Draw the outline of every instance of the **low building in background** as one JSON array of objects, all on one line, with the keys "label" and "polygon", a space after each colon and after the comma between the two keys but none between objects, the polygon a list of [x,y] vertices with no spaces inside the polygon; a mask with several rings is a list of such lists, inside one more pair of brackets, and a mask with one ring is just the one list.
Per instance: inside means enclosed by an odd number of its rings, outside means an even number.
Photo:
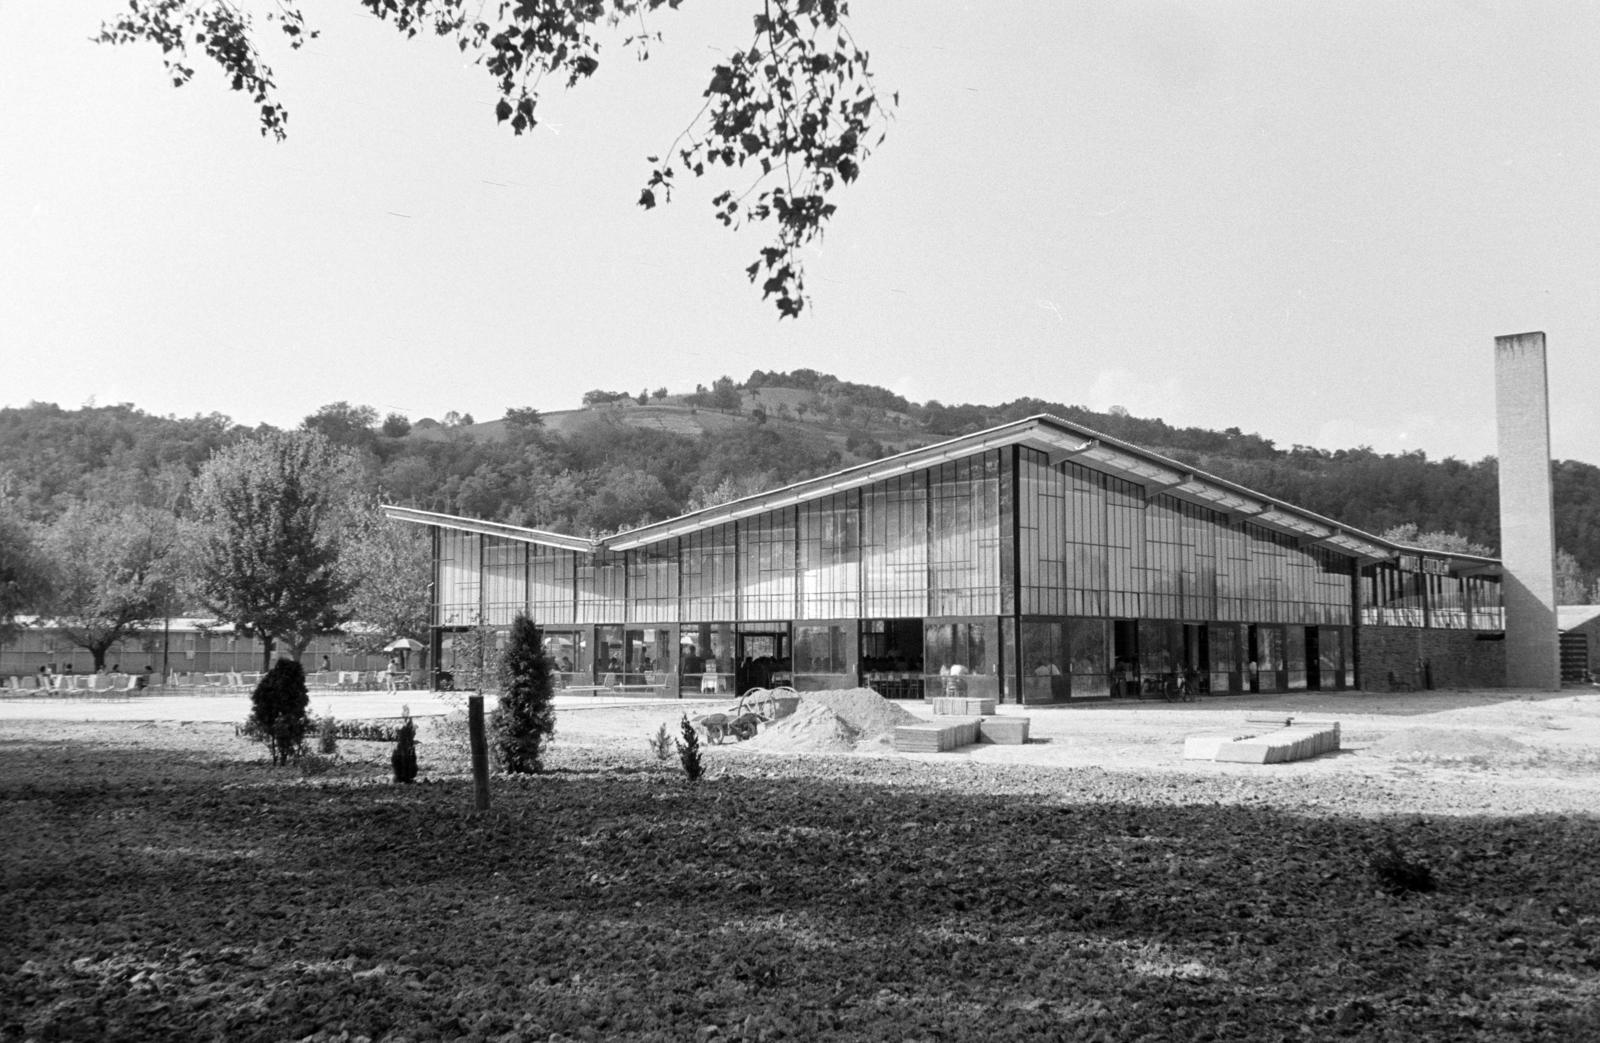
[{"label": "low building in background", "polygon": [[[233,626],[208,617],[177,617],[153,620],[126,634],[105,653],[105,668],[129,674],[142,673],[148,665],[156,674],[253,672],[262,670],[263,650],[260,639],[240,636]],[[23,617],[24,628],[12,641],[0,643],[0,676],[30,676],[46,665],[55,673],[94,673],[93,657],[88,650],[75,644],[50,619]],[[329,670],[352,671],[384,670],[389,660],[386,653],[364,654],[352,648],[346,633],[319,634],[300,658],[307,672],[319,669],[326,656]]]}]

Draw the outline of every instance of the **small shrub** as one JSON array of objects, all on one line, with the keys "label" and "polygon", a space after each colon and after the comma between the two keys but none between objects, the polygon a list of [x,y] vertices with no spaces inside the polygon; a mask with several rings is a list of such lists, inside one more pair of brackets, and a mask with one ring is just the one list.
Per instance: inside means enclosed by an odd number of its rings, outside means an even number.
[{"label": "small shrub", "polygon": [[318,754],[329,756],[337,754],[338,738],[338,730],[336,721],[330,710],[329,714],[318,720]]},{"label": "small shrub", "polygon": [[648,739],[648,744],[658,761],[666,761],[670,756],[673,750],[673,742],[665,723],[663,721],[655,735]]},{"label": "small shrub", "polygon": [[297,762],[303,775],[310,777],[325,774],[335,768],[337,764],[337,758],[333,756],[326,756],[320,753],[304,753],[299,757]]},{"label": "small shrub", "polygon": [[415,746],[415,726],[411,719],[407,708],[403,722],[397,732],[396,746],[391,756],[391,762],[395,783],[408,784],[414,782],[418,770]]},{"label": "small shrub", "polygon": [[388,725],[375,721],[355,721],[343,720],[336,723],[336,734],[340,740],[372,741],[392,743],[398,740],[398,727]]},{"label": "small shrub", "polygon": [[1373,856],[1368,863],[1382,888],[1392,894],[1401,896],[1412,893],[1427,893],[1436,890],[1437,883],[1431,869],[1426,864],[1406,859],[1394,841],[1390,841],[1387,850]]},{"label": "small shrub", "polygon": [[699,781],[705,772],[700,754],[698,734],[685,713],[681,720],[681,731],[684,739],[675,742],[682,766],[689,782],[694,783]]},{"label": "small shrub", "polygon": [[251,722],[269,748],[274,766],[285,765],[302,752],[310,721],[307,711],[309,701],[303,668],[295,660],[279,659],[253,690]]}]

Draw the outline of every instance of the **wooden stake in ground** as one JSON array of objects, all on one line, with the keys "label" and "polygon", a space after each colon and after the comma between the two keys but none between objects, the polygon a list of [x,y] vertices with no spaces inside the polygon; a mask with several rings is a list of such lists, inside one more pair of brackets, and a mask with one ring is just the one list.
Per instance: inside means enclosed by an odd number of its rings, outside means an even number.
[{"label": "wooden stake in ground", "polygon": [[475,694],[468,697],[469,730],[473,777],[475,810],[479,812],[487,811],[489,804],[488,759],[482,694]]}]

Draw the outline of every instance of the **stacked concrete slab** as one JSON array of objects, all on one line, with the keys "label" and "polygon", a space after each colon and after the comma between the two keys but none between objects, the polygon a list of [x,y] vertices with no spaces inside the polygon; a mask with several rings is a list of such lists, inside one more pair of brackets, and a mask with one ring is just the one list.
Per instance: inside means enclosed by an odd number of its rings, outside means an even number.
[{"label": "stacked concrete slab", "polygon": [[1028,737],[1030,718],[997,715],[995,698],[957,697],[937,697],[932,700],[935,718],[932,722],[896,726],[894,744],[897,752],[944,752],[981,741],[999,744],[1026,744]]},{"label": "stacked concrete slab", "polygon": [[996,713],[997,699],[987,698],[956,696],[940,696],[932,699],[934,716],[988,716]]},{"label": "stacked concrete slab", "polygon": [[1335,722],[1324,724],[1305,724],[1280,728],[1263,734],[1232,737],[1223,735],[1192,736],[1185,740],[1185,759],[1210,760],[1222,762],[1260,764],[1283,763],[1312,757],[1340,749],[1340,725]]},{"label": "stacked concrete slab", "polygon": [[977,719],[947,719],[942,721],[904,725],[895,727],[894,744],[896,752],[945,752],[977,742],[979,723]]}]

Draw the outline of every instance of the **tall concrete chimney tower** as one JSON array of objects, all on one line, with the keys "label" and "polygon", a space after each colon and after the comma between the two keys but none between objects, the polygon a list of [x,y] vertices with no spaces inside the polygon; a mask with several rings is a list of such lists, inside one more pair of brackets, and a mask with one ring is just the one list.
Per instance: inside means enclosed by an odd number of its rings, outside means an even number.
[{"label": "tall concrete chimney tower", "polygon": [[1555,558],[1547,371],[1544,332],[1532,332],[1495,338],[1499,487],[1507,684],[1514,687],[1557,691],[1560,686],[1559,643],[1555,595]]}]

